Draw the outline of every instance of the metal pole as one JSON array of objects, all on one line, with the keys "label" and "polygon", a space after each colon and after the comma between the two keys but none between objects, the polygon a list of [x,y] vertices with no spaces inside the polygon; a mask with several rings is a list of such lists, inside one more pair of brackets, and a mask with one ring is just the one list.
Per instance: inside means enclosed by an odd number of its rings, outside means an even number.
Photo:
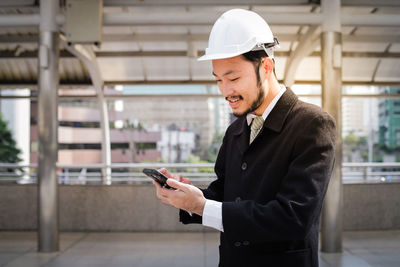
[{"label": "metal pole", "polygon": [[102,180],[103,184],[107,185],[111,185],[112,181],[111,180],[111,167],[110,169],[111,161],[111,144],[109,123],[108,112],[107,101],[104,97],[103,88],[102,84],[100,87],[97,83],[101,80],[97,78],[97,82],[93,80],[93,74],[92,77],[92,81],[97,91],[98,100],[98,104],[100,109],[101,119],[100,123],[102,132],[102,162],[107,165],[102,169]]},{"label": "metal pole", "polygon": [[37,175],[38,179],[38,252],[53,252],[59,250],[59,223],[58,202],[57,159],[57,134],[58,120],[57,116],[58,96],[57,98],[59,81],[58,68],[59,51],[58,32],[56,21],[56,15],[58,12],[58,1],[50,0],[41,0],[40,5],[40,12],[39,65],[39,78],[38,85],[39,89],[38,98],[38,123],[39,145],[39,155]]},{"label": "metal pole", "polygon": [[342,141],[341,134],[342,130],[341,111],[342,80],[341,69],[342,60],[341,59],[341,33],[340,10],[340,0],[322,0],[321,5],[324,19],[322,26],[321,46],[322,86],[322,107],[335,118],[337,125],[337,139],[335,155],[336,159],[335,164],[330,182],[324,203],[322,215],[321,240],[321,250],[324,252],[342,252],[342,173]]}]

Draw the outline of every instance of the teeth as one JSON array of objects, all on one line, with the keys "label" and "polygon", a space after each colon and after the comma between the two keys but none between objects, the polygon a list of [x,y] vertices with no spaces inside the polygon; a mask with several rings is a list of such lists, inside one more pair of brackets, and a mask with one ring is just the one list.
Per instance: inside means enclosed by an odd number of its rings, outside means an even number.
[{"label": "teeth", "polygon": [[240,97],[230,97],[225,100],[227,100],[232,103],[238,102],[240,99]]}]

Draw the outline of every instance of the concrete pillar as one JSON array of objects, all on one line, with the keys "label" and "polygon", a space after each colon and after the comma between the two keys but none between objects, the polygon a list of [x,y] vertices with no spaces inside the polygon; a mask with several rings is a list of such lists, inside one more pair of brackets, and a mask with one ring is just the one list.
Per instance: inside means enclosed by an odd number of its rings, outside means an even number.
[{"label": "concrete pillar", "polygon": [[56,17],[59,8],[58,1],[50,0],[40,0],[40,27],[39,50],[39,75],[38,86],[39,90],[38,97],[38,124],[39,146],[38,168],[37,172],[38,182],[38,248],[39,252],[53,252],[59,250],[59,232],[58,189],[57,170],[56,165],[58,157],[57,140],[58,119],[57,112],[58,103],[59,63],[59,45],[58,28],[56,22]]},{"label": "concrete pillar", "polygon": [[336,253],[342,251],[342,176],[341,172],[342,166],[342,141],[341,134],[342,130],[341,109],[342,81],[341,71],[342,67],[341,53],[342,49],[340,11],[340,0],[322,0],[321,3],[323,17],[321,41],[322,92],[322,107],[335,118],[337,125],[337,139],[335,156],[336,158],[333,172],[324,203],[322,214],[321,241],[321,251],[326,252]]},{"label": "concrete pillar", "polygon": [[[30,161],[30,98],[29,100],[30,93],[30,89],[13,89],[9,90],[5,90],[1,91],[1,96],[8,96],[23,97],[27,96],[29,98],[13,99],[3,99],[1,105],[1,112],[3,115],[3,117],[8,123],[9,128],[16,142],[16,146],[21,150],[21,154],[19,156],[21,160],[20,164],[25,165],[29,165]],[[29,168],[23,168],[25,174],[17,182],[21,184],[29,183]]]}]

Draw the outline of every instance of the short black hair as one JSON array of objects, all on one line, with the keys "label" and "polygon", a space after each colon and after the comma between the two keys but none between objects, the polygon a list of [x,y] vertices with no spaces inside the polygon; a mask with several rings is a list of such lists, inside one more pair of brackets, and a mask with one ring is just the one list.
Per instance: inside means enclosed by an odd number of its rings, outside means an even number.
[{"label": "short black hair", "polygon": [[242,54],[245,59],[251,62],[256,63],[260,63],[263,58],[268,57],[268,56],[264,50],[258,50],[254,51],[250,51],[246,53]]},{"label": "short black hair", "polygon": [[[265,50],[257,50],[255,51],[250,51],[246,53],[242,54],[245,60],[249,61],[249,62],[253,63],[256,73],[258,82],[261,83],[261,82],[258,70],[260,65],[263,58],[268,57],[267,52],[266,54]],[[274,63],[274,67],[273,71],[276,78],[277,77],[275,71],[275,61],[273,57],[272,60]]]}]

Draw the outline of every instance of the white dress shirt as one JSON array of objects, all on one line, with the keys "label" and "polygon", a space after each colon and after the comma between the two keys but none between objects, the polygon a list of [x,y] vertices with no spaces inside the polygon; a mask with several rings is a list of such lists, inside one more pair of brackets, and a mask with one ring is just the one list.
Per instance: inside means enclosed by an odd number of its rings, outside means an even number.
[{"label": "white dress shirt", "polygon": [[[224,231],[222,221],[222,202],[211,200],[207,199],[205,205],[203,212],[202,221],[202,225],[214,228],[222,232]],[[265,110],[262,116],[265,122],[267,117],[286,90],[285,86],[281,85],[281,88],[278,94],[274,98]],[[248,113],[246,117],[248,125],[250,125],[253,119],[256,115]]]}]

